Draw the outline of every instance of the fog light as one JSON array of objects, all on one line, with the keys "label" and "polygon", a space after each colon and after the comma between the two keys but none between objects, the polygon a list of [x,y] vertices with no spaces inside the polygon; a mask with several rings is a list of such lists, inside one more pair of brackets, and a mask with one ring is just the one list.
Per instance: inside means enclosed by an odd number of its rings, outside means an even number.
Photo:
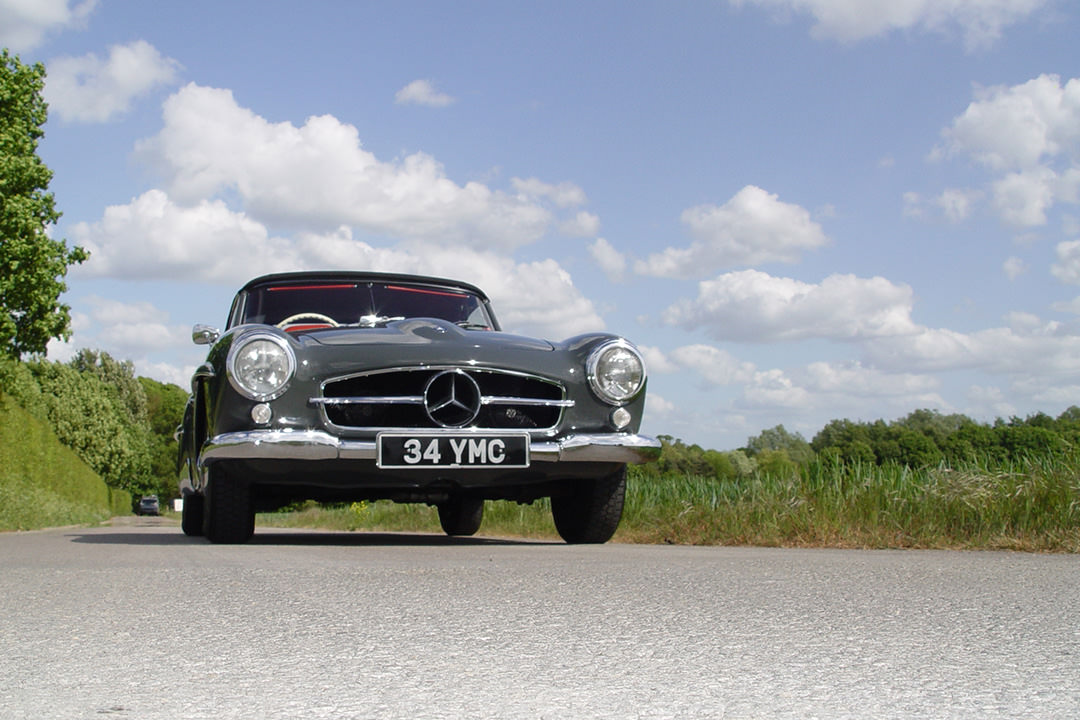
[{"label": "fog light", "polygon": [[263,425],[269,423],[272,417],[272,412],[270,406],[264,403],[260,403],[252,407],[251,414],[251,418],[256,424]]},{"label": "fog light", "polygon": [[632,417],[630,412],[624,408],[618,408],[612,412],[611,419],[614,426],[618,429],[624,429],[631,421]]}]

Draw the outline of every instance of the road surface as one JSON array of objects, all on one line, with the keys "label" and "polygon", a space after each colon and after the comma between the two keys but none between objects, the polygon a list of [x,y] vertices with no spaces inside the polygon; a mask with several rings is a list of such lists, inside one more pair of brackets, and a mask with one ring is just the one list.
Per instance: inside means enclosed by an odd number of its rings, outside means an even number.
[{"label": "road surface", "polygon": [[249,546],[216,546],[188,538],[156,518],[123,526],[0,534],[0,718],[409,718],[1048,718],[1080,717],[1080,556],[997,553],[856,551],[608,545],[589,546],[409,535],[259,530]]}]

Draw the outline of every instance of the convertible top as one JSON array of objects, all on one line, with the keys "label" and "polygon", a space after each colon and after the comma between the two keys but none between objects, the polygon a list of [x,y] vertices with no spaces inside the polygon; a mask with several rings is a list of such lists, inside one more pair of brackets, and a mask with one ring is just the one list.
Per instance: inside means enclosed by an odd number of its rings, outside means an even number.
[{"label": "convertible top", "polygon": [[418,283],[452,289],[459,289],[467,291],[480,297],[485,302],[489,301],[488,296],[479,288],[466,282],[436,277],[398,273],[387,273],[364,271],[299,271],[269,274],[252,279],[241,288],[241,293],[263,285],[285,285],[310,283],[314,280],[325,282],[346,282],[353,283],[376,282]]}]

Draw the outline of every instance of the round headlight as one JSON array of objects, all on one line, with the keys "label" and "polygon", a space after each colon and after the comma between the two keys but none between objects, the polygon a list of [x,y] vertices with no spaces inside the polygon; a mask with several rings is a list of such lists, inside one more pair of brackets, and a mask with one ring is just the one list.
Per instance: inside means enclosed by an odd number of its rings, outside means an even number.
[{"label": "round headlight", "polygon": [[283,393],[293,375],[295,368],[295,358],[293,352],[284,339],[271,335],[258,335],[248,337],[233,345],[230,351],[227,363],[229,380],[235,389],[248,398],[262,402],[274,399]]},{"label": "round headlight", "polygon": [[639,352],[632,346],[624,341],[612,341],[602,345],[593,351],[587,362],[588,379],[593,390],[603,400],[611,404],[622,404],[636,396],[643,387],[646,376],[644,362]]}]

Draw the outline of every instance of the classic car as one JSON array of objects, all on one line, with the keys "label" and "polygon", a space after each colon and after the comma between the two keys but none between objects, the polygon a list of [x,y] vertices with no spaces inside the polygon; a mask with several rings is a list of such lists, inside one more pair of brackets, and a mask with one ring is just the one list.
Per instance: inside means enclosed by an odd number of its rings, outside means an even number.
[{"label": "classic car", "polygon": [[367,272],[299,272],[268,275],[249,281],[236,295],[223,332],[203,324],[193,327],[193,342],[209,346],[208,357],[193,375],[190,396],[177,434],[183,532],[219,543],[242,543],[252,538],[256,512],[272,511],[304,499],[333,503],[376,499],[435,505],[442,529],[449,535],[472,535],[480,528],[485,500],[501,499],[527,503],[549,497],[556,530],[568,543],[603,543],[610,539],[622,518],[627,464],[648,462],[659,457],[660,442],[638,433],[645,402],[646,372],[641,353],[624,338],[596,332],[554,342],[502,332],[486,294],[472,284],[439,278]]}]

